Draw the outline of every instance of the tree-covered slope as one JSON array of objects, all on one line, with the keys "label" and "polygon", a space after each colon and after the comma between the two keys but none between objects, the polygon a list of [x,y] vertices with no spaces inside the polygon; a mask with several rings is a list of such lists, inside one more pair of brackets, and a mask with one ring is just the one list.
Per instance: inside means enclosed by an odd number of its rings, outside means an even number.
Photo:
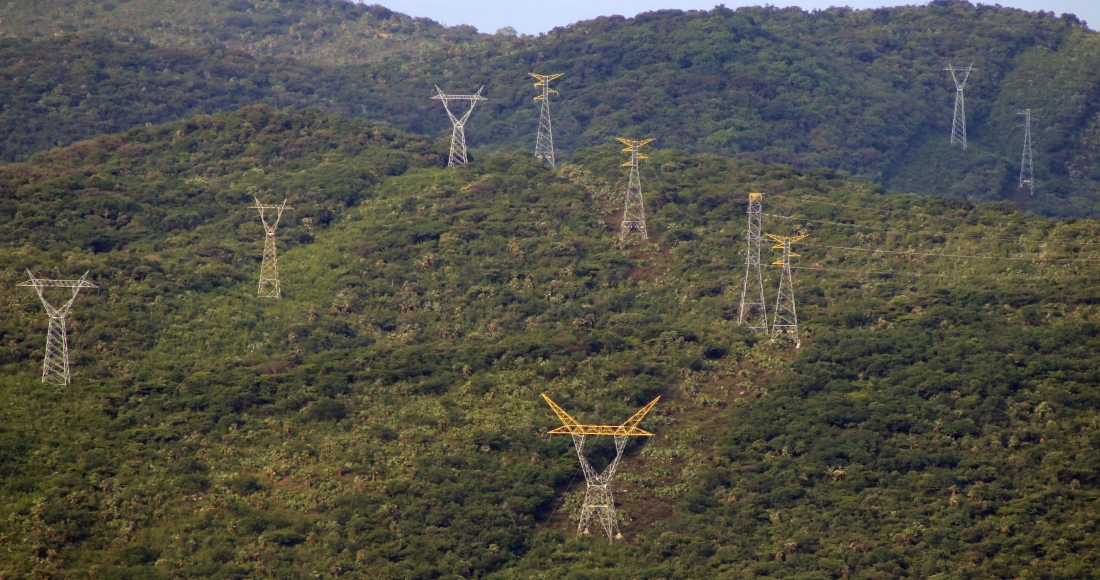
[{"label": "tree-covered slope", "polygon": [[[1046,215],[1089,216],[1097,214],[1100,40],[1074,17],[957,2],[874,10],[833,9],[809,13],[796,9],[752,8],[683,12],[673,10],[580,22],[540,36],[478,35],[465,28],[447,29],[382,9],[343,2],[129,2],[9,3],[3,17],[7,35],[38,40],[5,42],[5,132],[4,159],[22,159],[33,150],[147,122],[159,122],[261,102],[325,107],[329,112],[380,119],[406,131],[442,136],[450,132],[447,117],[430,98],[433,85],[464,93],[484,84],[491,101],[468,125],[470,144],[491,149],[532,147],[538,116],[527,72],[562,72],[555,101],[559,147],[567,152],[622,136],[655,136],[663,146],[763,162],[838,169],[896,190],[961,196],[976,200],[1007,199]],[[968,151],[948,144],[955,86],[943,69],[948,63],[975,65],[967,87]],[[1033,109],[1036,197],[1030,197],[1017,186],[1023,137],[1016,110]],[[49,30],[104,34],[118,40],[149,39],[161,48],[145,44],[108,46],[100,40],[51,39]]]},{"label": "tree-covered slope", "polygon": [[362,89],[330,69],[286,59],[255,57],[243,52],[211,47],[188,49],[158,47],[145,42],[117,43],[100,36],[65,35],[41,41],[0,40],[0,131],[5,136],[0,142],[0,161],[24,160],[32,153],[106,133],[114,133],[149,124],[155,124],[262,103],[280,107],[320,106],[332,113],[350,116],[363,114]]},{"label": "tree-covered slope", "polygon": [[[486,84],[490,110],[476,113],[467,130],[471,143],[487,146],[531,144],[538,114],[527,72],[565,73],[555,85],[562,93],[555,104],[560,147],[569,149],[622,136],[656,137],[663,146],[730,155],[763,162],[835,168],[906,191],[953,194],[974,199],[1014,199],[1035,211],[1057,215],[1093,215],[1096,210],[1095,118],[1099,111],[1097,35],[1074,18],[959,2],[934,2],[927,6],[855,11],[843,8],[806,13],[798,9],[756,8],[653,12],[630,19],[612,17],[580,22],[536,38],[497,39],[462,50],[429,52],[409,60],[370,67],[370,79],[386,80],[377,97],[389,104],[376,110],[398,126],[420,132],[446,132],[447,120],[424,95],[433,82],[456,93]],[[948,145],[955,88],[944,66],[975,64],[966,92],[969,150],[965,152]],[[1022,139],[1017,109],[1035,109],[1036,199],[1023,199],[1017,186]]]},{"label": "tree-covered slope", "polygon": [[121,42],[144,40],[161,46],[184,48],[226,47],[255,55],[299,58],[326,65],[375,62],[391,57],[417,53],[431,47],[477,42],[483,37],[471,26],[445,27],[427,18],[413,18],[377,5],[366,5],[345,0],[281,0],[277,2],[262,0],[69,0],[61,2],[32,2],[10,1],[0,4],[0,35],[10,38],[47,39],[61,34],[84,33],[104,35]]},{"label": "tree-covered slope", "polygon": [[[0,168],[0,271],[8,293],[0,323],[0,474],[0,571],[10,576],[187,577],[271,576],[692,578],[709,577],[1080,577],[1096,567],[1097,340],[1094,223],[1025,216],[1001,205],[895,194],[821,170],[811,171],[656,150],[642,171],[653,240],[620,247],[614,241],[623,178],[617,148],[586,150],[554,174],[523,153],[494,152],[467,169],[445,170],[438,146],[373,124],[255,107],[82,142]],[[544,436],[555,422],[538,393],[548,393],[584,422],[620,421],[655,395],[663,399],[644,426],[657,436],[629,446],[616,489],[625,540],[574,536],[574,517],[584,489],[568,440]],[[767,233],[804,233],[795,280],[804,340],[801,349],[751,336],[736,325],[747,191],[764,191]],[[80,296],[69,323],[75,383],[63,389],[43,388],[38,377],[45,321],[35,295],[18,284],[26,267],[41,276],[78,276],[86,270],[101,289]],[[254,298],[262,229],[248,208],[253,197],[292,201],[279,234],[282,301]],[[610,450],[605,440],[590,451],[598,466]],[[766,289],[773,301],[776,271],[766,270]]]}]

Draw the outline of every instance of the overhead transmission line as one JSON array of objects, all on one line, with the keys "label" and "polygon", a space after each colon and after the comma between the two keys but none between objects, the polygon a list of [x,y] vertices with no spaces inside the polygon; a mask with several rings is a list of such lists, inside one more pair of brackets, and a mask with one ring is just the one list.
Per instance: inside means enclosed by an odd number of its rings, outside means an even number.
[{"label": "overhead transmission line", "polygon": [[[932,236],[939,236],[947,238],[960,238],[980,240],[998,240],[1021,244],[1020,236],[1014,237],[997,236],[980,234],[963,234],[951,232],[941,232],[901,228],[890,226],[874,226],[814,219],[794,216],[786,216],[775,214],[764,214],[765,216],[779,219],[823,224],[888,233],[893,232],[918,234]],[[1074,244],[1079,245],[1091,245],[1100,244],[1100,242],[1052,240],[1032,240],[1027,243],[1036,243],[1062,245]]]},{"label": "overhead transmission line", "polygon": [[1040,263],[1047,262],[1078,262],[1083,263],[1100,262],[1100,257],[1072,258],[1051,258],[1016,256],[1000,256],[976,254],[972,255],[962,254],[955,254],[901,250],[888,250],[876,248],[868,248],[849,246],[837,246],[817,244],[807,244],[812,247],[852,251],[861,251],[871,253],[882,253],[898,255],[904,255],[946,258],[1023,261]]}]

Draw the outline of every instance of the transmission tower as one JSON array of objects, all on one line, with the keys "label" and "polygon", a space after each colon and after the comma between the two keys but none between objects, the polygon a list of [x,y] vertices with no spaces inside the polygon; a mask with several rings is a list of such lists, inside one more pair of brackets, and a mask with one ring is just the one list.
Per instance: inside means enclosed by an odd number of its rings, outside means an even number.
[{"label": "transmission tower", "polygon": [[966,123],[964,100],[964,88],[969,76],[973,69],[972,64],[965,67],[958,67],[954,66],[949,63],[948,67],[943,69],[950,72],[956,86],[956,95],[951,136],[951,144],[960,146],[963,150],[967,150]]},{"label": "transmission tower", "polygon": [[[258,289],[257,297],[267,297],[279,299],[281,295],[278,273],[277,258],[275,235],[283,211],[294,208],[286,206],[287,200],[279,205],[262,204],[255,196],[255,205],[250,208],[257,209],[266,233]],[[267,211],[275,211],[274,222],[269,224]]]},{"label": "transmission tower", "polygon": [[[548,432],[550,434],[568,434],[572,436],[579,459],[587,484],[587,488],[578,528],[578,534],[588,534],[590,524],[594,518],[598,519],[610,540],[621,538],[616,519],[611,484],[622,456],[628,437],[646,437],[654,435],[637,426],[654,407],[661,397],[656,398],[620,425],[582,425],[555,403],[546,394],[541,395],[564,425]],[[613,436],[617,455],[605,468],[602,472],[597,472],[586,459],[583,452],[585,440],[588,435],[601,436]]]},{"label": "transmission tower", "polygon": [[807,237],[807,235],[789,236],[778,236],[771,234],[764,234],[778,243],[772,249],[783,249],[782,258],[772,263],[774,265],[781,265],[783,269],[781,276],[771,334],[775,337],[782,333],[790,334],[797,348],[800,346],[796,308],[791,271],[790,258],[800,256],[791,252],[791,245]]},{"label": "transmission tower", "polygon": [[[468,163],[466,143],[464,130],[465,124],[471,115],[476,104],[480,101],[488,101],[488,99],[481,96],[482,87],[473,95],[451,95],[445,94],[436,85],[437,95],[431,99],[441,101],[453,125],[452,137],[448,163],[448,168],[460,165],[464,166]],[[460,117],[456,117],[449,108],[449,101],[469,101],[469,109]]]},{"label": "transmission tower", "polygon": [[624,205],[624,211],[620,234],[620,240],[625,241],[632,230],[638,230],[644,239],[648,239],[645,218],[645,213],[640,184],[638,161],[649,157],[639,152],[639,148],[655,140],[653,139],[633,140],[617,138],[622,143],[628,146],[621,151],[631,153],[631,161],[622,164],[622,167],[630,167],[630,172]]},{"label": "transmission tower", "polygon": [[[34,287],[49,317],[48,330],[41,382],[58,386],[68,385],[71,381],[69,369],[66,324],[66,317],[82,288],[98,288],[93,284],[86,281],[87,273],[78,280],[54,280],[38,279],[28,270],[29,280],[18,285],[23,286]],[[72,295],[66,303],[60,307],[53,306],[47,299],[44,292],[45,288],[72,288]]]},{"label": "transmission tower", "polygon": [[1031,109],[1025,109],[1021,110],[1017,110],[1017,115],[1024,115],[1024,139],[1019,182],[1019,188],[1028,187],[1030,195],[1034,195],[1033,161],[1032,156],[1031,121],[1032,120]]},{"label": "transmission tower", "polygon": [[551,118],[549,104],[549,95],[558,93],[549,87],[549,83],[563,75],[563,73],[548,75],[530,73],[528,74],[539,81],[533,86],[541,89],[541,94],[533,99],[541,102],[540,117],[535,152],[536,158],[543,159],[551,165],[551,167],[556,168],[553,142]]},{"label": "transmission tower", "polygon": [[741,296],[739,315],[739,324],[748,324],[750,330],[759,333],[766,333],[768,328],[760,262],[761,227],[762,217],[762,193],[749,193],[748,216],[748,224],[746,238],[745,274]]}]

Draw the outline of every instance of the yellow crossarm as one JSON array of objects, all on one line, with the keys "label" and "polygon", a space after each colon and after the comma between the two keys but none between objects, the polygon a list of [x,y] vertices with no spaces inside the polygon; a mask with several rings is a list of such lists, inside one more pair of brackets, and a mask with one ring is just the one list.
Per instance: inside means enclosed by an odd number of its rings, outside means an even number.
[{"label": "yellow crossarm", "polygon": [[617,138],[620,142],[627,146],[627,147],[622,150],[622,152],[632,152],[634,147],[641,147],[649,143],[653,142],[656,138],[652,138],[641,140],[633,140],[622,138]]},{"label": "yellow crossarm", "polygon": [[545,394],[541,394],[542,397],[548,404],[560,420],[567,426],[571,425],[576,426],[580,424],[558,405],[554,402]]},{"label": "yellow crossarm", "polygon": [[652,409],[658,401],[660,396],[653,400],[621,425],[583,425],[579,423],[546,395],[542,394],[544,399],[563,423],[563,426],[549,431],[550,434],[589,435],[624,436],[652,436],[652,433],[641,429],[637,426]]},{"label": "yellow crossarm", "polygon": [[[542,75],[534,73],[527,73],[539,81],[533,85],[537,88],[542,87],[547,87],[546,90],[547,94],[557,94],[557,91],[549,88],[548,83],[560,77],[565,73],[561,73],[549,75]],[[544,99],[544,95],[539,95],[533,98],[538,102]]]},{"label": "yellow crossarm", "polygon": [[540,87],[549,82],[561,77],[565,73],[560,73],[549,75],[544,75],[533,73],[527,73],[531,76],[540,82],[534,84],[535,87]]},{"label": "yellow crossarm", "polygon": [[661,397],[658,396],[623,423],[623,426],[636,427],[654,407]]},{"label": "yellow crossarm", "polygon": [[[806,234],[795,236],[782,236],[766,233],[764,235],[778,243],[772,249],[783,249],[785,240],[789,240],[793,244],[809,236]],[[793,256],[797,254],[792,254]]]}]

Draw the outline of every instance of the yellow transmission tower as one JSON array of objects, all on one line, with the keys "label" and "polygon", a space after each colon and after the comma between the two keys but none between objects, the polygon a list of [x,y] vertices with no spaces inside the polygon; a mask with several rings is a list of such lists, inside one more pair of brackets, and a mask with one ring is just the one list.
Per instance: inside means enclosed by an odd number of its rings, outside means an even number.
[{"label": "yellow transmission tower", "polygon": [[644,239],[648,239],[638,166],[638,160],[649,158],[639,152],[639,148],[654,141],[656,139],[633,140],[616,138],[627,147],[621,152],[631,152],[631,161],[622,164],[622,167],[630,167],[630,172],[627,191],[625,196],[624,211],[620,234],[620,241],[625,241],[629,233],[634,230],[639,231]]},{"label": "yellow transmission tower", "polygon": [[790,335],[795,343],[796,349],[800,347],[795,299],[791,274],[790,258],[800,256],[791,252],[791,245],[807,237],[807,235],[787,236],[779,236],[772,234],[764,234],[768,237],[777,242],[772,249],[783,249],[782,258],[772,263],[784,267],[781,275],[772,329],[773,338],[782,333],[786,333]]},{"label": "yellow transmission tower", "polygon": [[533,87],[541,89],[541,94],[533,98],[537,101],[541,101],[540,117],[535,152],[536,158],[542,159],[549,163],[552,167],[556,167],[552,133],[552,127],[549,103],[549,95],[558,93],[554,90],[549,88],[549,83],[563,75],[563,73],[544,75],[533,73],[527,73],[539,81]]},{"label": "yellow transmission tower", "polygon": [[[581,424],[546,395],[542,393],[543,398],[562,422],[563,426],[549,431],[550,434],[567,434],[572,436],[587,484],[587,488],[577,533],[589,534],[589,526],[593,518],[598,518],[609,539],[621,538],[616,520],[611,484],[622,456],[627,438],[652,436],[653,434],[638,427],[639,424],[658,402],[660,397],[654,399],[620,425],[591,425]],[[590,435],[597,436],[613,436],[616,450],[616,458],[601,472],[597,473],[583,454],[585,438]]]}]

